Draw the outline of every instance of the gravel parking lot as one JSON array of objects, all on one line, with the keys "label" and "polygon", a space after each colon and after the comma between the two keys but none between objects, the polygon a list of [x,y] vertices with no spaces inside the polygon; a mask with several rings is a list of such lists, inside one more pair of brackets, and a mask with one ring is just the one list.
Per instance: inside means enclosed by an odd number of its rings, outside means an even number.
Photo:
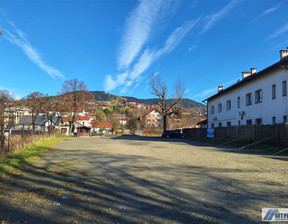
[{"label": "gravel parking lot", "polygon": [[55,150],[43,157],[43,159],[33,164],[27,164],[23,169],[10,177],[2,178],[0,184],[0,222],[7,223],[135,223],[261,223],[261,208],[288,208],[287,193],[288,180],[287,175],[288,156],[270,156],[260,151],[243,150],[215,145],[184,140],[164,139],[153,137],[144,137],[124,136],[115,137],[70,138],[56,145]]}]

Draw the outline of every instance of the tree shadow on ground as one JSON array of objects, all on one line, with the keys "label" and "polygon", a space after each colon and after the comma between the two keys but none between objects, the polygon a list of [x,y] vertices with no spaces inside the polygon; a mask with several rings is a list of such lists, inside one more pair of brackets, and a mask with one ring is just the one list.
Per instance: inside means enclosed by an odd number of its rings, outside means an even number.
[{"label": "tree shadow on ground", "polygon": [[[255,207],[260,204],[267,204],[271,199],[266,196],[267,190],[271,185],[263,180],[263,191],[256,192],[247,190],[247,183],[238,181],[237,179],[217,174],[240,172],[236,169],[210,169],[205,167],[167,163],[163,160],[149,156],[129,155],[113,155],[109,153],[87,150],[84,146],[73,150],[56,149],[54,154],[45,158],[43,163],[27,164],[22,168],[22,172],[1,179],[0,210],[0,219],[12,223],[208,223],[259,223],[259,215],[261,208],[255,211],[255,217],[248,217],[239,210],[251,209],[251,205]],[[245,171],[253,173],[257,171],[253,169]]]}]

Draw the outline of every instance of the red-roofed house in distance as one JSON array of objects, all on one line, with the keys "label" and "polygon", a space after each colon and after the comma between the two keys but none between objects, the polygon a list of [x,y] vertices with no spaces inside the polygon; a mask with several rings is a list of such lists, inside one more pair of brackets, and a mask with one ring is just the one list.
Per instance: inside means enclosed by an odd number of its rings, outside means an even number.
[{"label": "red-roofed house in distance", "polygon": [[103,122],[99,122],[91,121],[90,123],[92,127],[92,132],[95,132],[96,134],[100,134],[101,131],[103,134],[107,134],[110,133],[111,129],[112,131],[112,125],[111,123]]},{"label": "red-roofed house in distance", "polygon": [[138,103],[137,106],[137,108],[144,108],[145,106],[145,104],[143,103]]},{"label": "red-roofed house in distance", "polygon": [[163,117],[159,111],[155,109],[154,109],[150,111],[145,115],[143,117],[144,122],[146,126],[147,127],[158,127],[162,125]]},{"label": "red-roofed house in distance", "polygon": [[91,117],[85,116],[77,116],[76,120],[76,124],[77,128],[79,126],[84,126],[91,127],[91,126],[90,122],[92,121]]}]

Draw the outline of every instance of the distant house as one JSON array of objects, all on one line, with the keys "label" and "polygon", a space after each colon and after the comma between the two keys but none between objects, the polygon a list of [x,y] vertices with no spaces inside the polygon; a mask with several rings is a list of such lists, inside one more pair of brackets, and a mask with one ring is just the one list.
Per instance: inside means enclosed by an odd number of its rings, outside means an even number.
[{"label": "distant house", "polygon": [[98,105],[99,109],[103,109],[103,110],[108,108],[108,106],[106,105],[99,105],[99,107]]},{"label": "distant house", "polygon": [[[77,126],[78,127],[86,126],[91,128],[91,124],[90,124],[92,120],[92,117],[86,116],[77,116],[76,119],[75,127],[74,131],[76,134],[77,130]],[[59,128],[60,129],[60,133],[68,135],[69,133],[69,120],[72,118],[66,117],[62,117],[62,122]]]},{"label": "distant house", "polygon": [[90,122],[92,121],[92,118],[87,116],[77,116],[76,119],[77,128],[79,126],[91,126]]},{"label": "distant house", "polygon": [[100,123],[100,122],[91,121],[91,123],[92,131],[97,133],[98,134],[99,134],[101,130],[105,133],[109,133],[110,132],[112,128],[112,124],[110,123],[104,122]]},{"label": "distant house", "polygon": [[[35,122],[35,126],[40,130],[41,128],[45,130],[45,131],[49,131],[48,127],[52,125],[53,126],[59,126],[60,124],[60,117],[56,116],[55,115],[52,119],[52,123],[46,115],[37,115],[36,118]],[[21,127],[22,125],[27,131],[27,129],[31,129],[32,123],[32,116],[30,115],[26,115],[22,116],[19,122],[19,126]]]},{"label": "distant house", "polygon": [[18,106],[16,107],[10,107],[5,109],[5,114],[8,119],[9,115],[9,114],[13,114],[14,124],[17,125],[18,125],[21,118],[25,115],[29,115],[30,113],[30,109],[28,108],[26,108],[22,106]]},{"label": "distant house", "polygon": [[135,108],[137,107],[137,103],[135,102],[129,102],[129,105]]},{"label": "distant house", "polygon": [[127,123],[127,118],[125,114],[115,114],[114,116],[118,121],[119,119],[120,125],[124,125],[124,127]]},{"label": "distant house", "polygon": [[96,115],[96,113],[94,112],[90,112],[85,116],[92,118],[94,118]]},{"label": "distant house", "polygon": [[77,127],[77,137],[89,137],[90,135],[90,133],[91,127],[83,126],[79,126],[81,127]]},{"label": "distant house", "polygon": [[[143,116],[142,115],[143,119],[144,123],[145,123],[146,127],[158,127],[162,125],[163,117],[159,111],[155,109],[152,109],[152,110],[148,112],[148,113]],[[141,120],[141,117],[140,118]]]},{"label": "distant house", "polygon": [[143,103],[138,103],[137,106],[137,108],[144,108],[145,106],[145,104]]},{"label": "distant house", "polygon": [[61,120],[61,124],[59,128],[60,129],[60,133],[63,134],[69,135],[69,118],[67,117],[62,117]]},{"label": "distant house", "polygon": [[256,68],[251,68],[250,72],[242,72],[242,80],[225,89],[221,86],[218,87],[218,93],[206,99],[207,103],[208,128],[218,127],[222,127],[244,125],[268,125],[287,122],[288,112],[288,91],[287,87],[288,79],[288,49],[280,50],[280,61],[279,61],[264,69],[256,73]]}]

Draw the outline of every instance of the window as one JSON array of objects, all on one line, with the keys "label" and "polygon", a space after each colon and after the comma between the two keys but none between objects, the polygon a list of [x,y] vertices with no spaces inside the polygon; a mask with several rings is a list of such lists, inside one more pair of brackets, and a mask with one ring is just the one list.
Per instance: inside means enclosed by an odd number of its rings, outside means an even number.
[{"label": "window", "polygon": [[227,127],[230,127],[231,126],[231,122],[227,122]]},{"label": "window", "polygon": [[246,104],[247,106],[252,104],[252,93],[248,93],[247,95],[246,93]]},{"label": "window", "polygon": [[241,125],[241,121],[239,119],[238,121],[238,125],[240,126]]},{"label": "window", "polygon": [[211,114],[214,114],[214,106],[211,106]]},{"label": "window", "polygon": [[287,116],[285,114],[283,117],[283,123],[286,123],[287,121]]},{"label": "window", "polygon": [[237,97],[237,107],[240,108],[240,97]]},{"label": "window", "polygon": [[212,123],[211,126],[211,128],[214,128],[214,123]]},{"label": "window", "polygon": [[222,112],[222,104],[220,102],[218,105],[218,113]]},{"label": "window", "polygon": [[287,84],[286,80],[282,82],[282,90],[283,96],[287,96]]},{"label": "window", "polygon": [[272,86],[272,99],[276,99],[276,86],[274,83]]},{"label": "window", "polygon": [[231,110],[231,100],[229,100],[226,102],[227,110],[227,111]]},{"label": "window", "polygon": [[272,124],[275,125],[276,123],[276,117],[272,117]]},{"label": "window", "polygon": [[258,125],[262,125],[262,118],[257,118],[259,119],[255,119],[255,124]]},{"label": "window", "polygon": [[252,125],[252,119],[248,119],[247,121],[246,119],[246,125]]},{"label": "window", "polygon": [[262,101],[262,90],[259,90],[255,91],[255,103],[261,103]]},{"label": "window", "polygon": [[222,127],[222,123],[220,123],[219,122],[218,127]]}]

